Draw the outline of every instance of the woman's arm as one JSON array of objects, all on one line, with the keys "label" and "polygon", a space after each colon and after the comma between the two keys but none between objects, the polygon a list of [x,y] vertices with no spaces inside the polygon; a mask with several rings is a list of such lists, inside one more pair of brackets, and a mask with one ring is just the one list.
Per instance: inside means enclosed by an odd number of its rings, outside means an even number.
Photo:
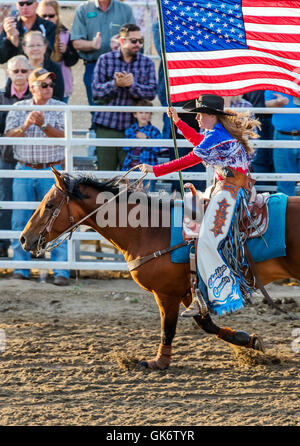
[{"label": "woman's arm", "polygon": [[190,142],[191,142],[194,147],[198,146],[204,138],[204,135],[203,135],[199,133],[198,132],[183,121],[179,119],[179,120],[176,125],[177,127],[182,133],[185,139],[186,139]]},{"label": "woman's arm", "polygon": [[171,173],[191,167],[203,161],[192,151],[190,153],[180,158],[161,164],[153,166],[147,164],[143,164],[140,169],[144,172],[153,172],[156,177],[164,175]]}]

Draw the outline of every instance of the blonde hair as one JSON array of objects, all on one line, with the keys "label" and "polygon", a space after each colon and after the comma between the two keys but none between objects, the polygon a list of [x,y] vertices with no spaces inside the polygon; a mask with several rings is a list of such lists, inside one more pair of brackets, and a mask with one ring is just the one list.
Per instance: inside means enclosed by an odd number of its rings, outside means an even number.
[{"label": "blonde hair", "polygon": [[60,8],[58,2],[55,0],[43,0],[38,3],[40,4],[39,5],[37,11],[39,11],[41,7],[52,7],[57,17],[56,27],[55,38],[54,47],[53,51],[51,55],[51,59],[55,62],[59,62],[61,61],[63,56],[59,50],[60,37],[60,33],[62,29],[62,24],[60,20],[59,11],[60,13]]},{"label": "blonde hair", "polygon": [[249,138],[260,138],[256,131],[257,128],[261,129],[261,124],[259,120],[252,118],[250,112],[240,112],[238,113],[230,109],[226,109],[225,112],[232,114],[230,115],[217,115],[218,122],[227,130],[229,134],[242,144],[248,154],[253,153],[254,149],[250,146],[249,142]]}]

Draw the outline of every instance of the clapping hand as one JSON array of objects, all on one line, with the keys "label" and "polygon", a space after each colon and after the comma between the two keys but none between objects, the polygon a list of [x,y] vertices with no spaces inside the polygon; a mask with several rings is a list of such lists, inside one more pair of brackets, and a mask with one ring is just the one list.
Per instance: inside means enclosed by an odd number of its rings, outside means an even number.
[{"label": "clapping hand", "polygon": [[115,72],[114,75],[115,81],[117,86],[120,87],[129,87],[133,84],[134,78],[132,73],[128,73],[125,71],[121,72]]},{"label": "clapping hand", "polygon": [[29,128],[31,125],[35,125],[39,127],[41,127],[44,123],[44,117],[42,112],[33,111],[31,112],[30,112],[25,121],[24,126],[25,128]]},{"label": "clapping hand", "polygon": [[140,131],[138,131],[135,135],[137,138],[142,139],[147,139],[147,135],[144,133]]},{"label": "clapping hand", "polygon": [[58,48],[60,53],[63,54],[65,53],[67,49],[67,45],[65,43],[61,42],[58,43]]},{"label": "clapping hand", "polygon": [[96,50],[100,49],[102,41],[101,33],[99,32],[97,32],[95,37],[93,38],[92,43],[92,48]]},{"label": "clapping hand", "polygon": [[113,36],[110,41],[110,46],[112,51],[113,51],[117,50],[120,46],[120,38],[119,34],[117,34]]}]

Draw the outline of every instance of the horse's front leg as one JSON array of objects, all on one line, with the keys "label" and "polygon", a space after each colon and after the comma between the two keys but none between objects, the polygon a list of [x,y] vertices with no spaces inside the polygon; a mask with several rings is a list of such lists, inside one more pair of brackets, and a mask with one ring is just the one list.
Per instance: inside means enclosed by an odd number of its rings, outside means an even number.
[{"label": "horse's front leg", "polygon": [[140,364],[148,368],[153,369],[158,369],[162,370],[168,368],[171,362],[172,352],[172,342],[175,335],[178,317],[180,302],[179,298],[177,303],[175,298],[170,299],[170,296],[163,296],[153,293],[159,306],[161,319],[161,342],[158,349],[156,357],[154,359],[146,361],[142,361]]}]

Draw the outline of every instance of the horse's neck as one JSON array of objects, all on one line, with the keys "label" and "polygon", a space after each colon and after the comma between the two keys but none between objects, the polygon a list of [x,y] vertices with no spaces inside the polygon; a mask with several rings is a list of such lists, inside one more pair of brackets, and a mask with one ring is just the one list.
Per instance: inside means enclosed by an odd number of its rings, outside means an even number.
[{"label": "horse's neck", "polygon": [[[169,246],[169,241],[170,228],[161,226],[156,224],[154,227],[151,223],[151,217],[153,220],[153,215],[148,217],[145,225],[135,226],[136,221],[129,211],[135,211],[135,206],[129,206],[125,217],[117,206],[115,216],[113,212],[107,214],[105,223],[101,214],[101,210],[88,219],[86,223],[123,253],[126,260],[130,260],[136,257],[145,255],[157,250]],[[86,210],[87,214],[92,210]],[[146,219],[146,215],[143,217]]]}]

